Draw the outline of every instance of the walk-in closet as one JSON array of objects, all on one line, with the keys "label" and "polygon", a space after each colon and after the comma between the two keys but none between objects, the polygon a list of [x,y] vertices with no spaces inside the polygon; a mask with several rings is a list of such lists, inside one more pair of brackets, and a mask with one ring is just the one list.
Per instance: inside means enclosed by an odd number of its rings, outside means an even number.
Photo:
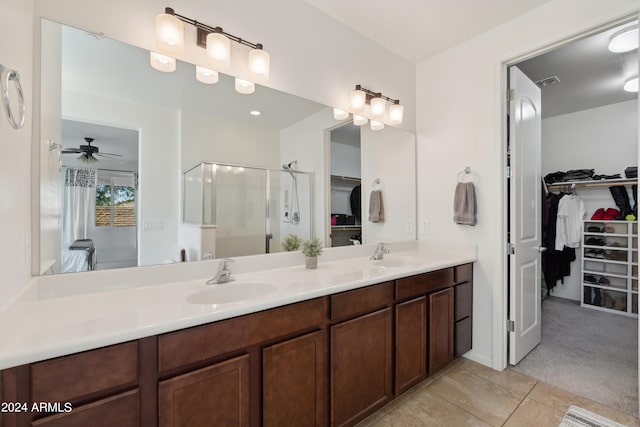
[{"label": "walk-in closet", "polygon": [[[542,253],[542,338],[540,344],[512,369],[634,415],[638,416],[638,251],[637,188],[638,128],[637,46],[625,51],[610,47],[615,36],[635,26],[635,41],[638,37],[637,21],[619,23],[515,65],[541,90],[541,175],[543,179],[541,195]],[[629,86],[634,77],[635,88]]]}]

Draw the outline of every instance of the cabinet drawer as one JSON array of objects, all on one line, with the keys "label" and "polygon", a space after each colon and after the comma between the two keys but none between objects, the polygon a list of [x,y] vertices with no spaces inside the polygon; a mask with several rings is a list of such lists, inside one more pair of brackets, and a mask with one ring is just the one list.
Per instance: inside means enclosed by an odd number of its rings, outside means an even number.
[{"label": "cabinet drawer", "polygon": [[376,309],[381,308],[393,302],[393,282],[386,282],[381,284],[375,285],[340,293],[331,296],[331,320],[338,320],[347,318],[373,311]]},{"label": "cabinet drawer", "polygon": [[138,381],[138,344],[136,341],[62,357],[38,363],[31,365],[32,400],[36,402],[60,402],[71,401],[80,397]]},{"label": "cabinet drawer", "polygon": [[472,282],[473,276],[473,263],[469,263],[455,267],[455,283],[468,282]]},{"label": "cabinet drawer", "polygon": [[35,421],[31,424],[34,427],[83,427],[87,426],[98,427],[109,427],[113,426],[124,427],[136,427],[140,425],[139,414],[139,400],[138,391],[134,390],[89,404],[77,407],[73,407],[71,412],[58,414]]},{"label": "cabinet drawer", "polygon": [[326,301],[323,297],[315,299],[223,321],[166,334],[159,337],[159,370],[163,372],[230,352],[299,331],[309,329],[322,323],[326,315]]},{"label": "cabinet drawer", "polygon": [[458,357],[462,356],[463,354],[472,349],[472,322],[471,317],[467,317],[455,323],[455,356]]},{"label": "cabinet drawer", "polygon": [[447,268],[444,269],[405,278],[399,279],[396,281],[397,285],[396,290],[396,299],[402,299],[407,298],[439,289],[450,286],[454,283],[454,268]]},{"label": "cabinet drawer", "polygon": [[454,296],[455,300],[454,307],[455,307],[454,312],[454,320],[457,321],[471,315],[472,311],[473,291],[472,283],[468,282],[458,285],[454,286]]}]

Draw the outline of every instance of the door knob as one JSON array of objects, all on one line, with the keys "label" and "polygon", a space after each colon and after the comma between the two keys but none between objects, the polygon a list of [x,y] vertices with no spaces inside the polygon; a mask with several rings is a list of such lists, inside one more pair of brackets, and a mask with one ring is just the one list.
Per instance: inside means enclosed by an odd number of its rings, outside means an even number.
[{"label": "door knob", "polygon": [[533,248],[536,250],[541,253],[547,250],[547,248],[543,246],[534,246]]}]

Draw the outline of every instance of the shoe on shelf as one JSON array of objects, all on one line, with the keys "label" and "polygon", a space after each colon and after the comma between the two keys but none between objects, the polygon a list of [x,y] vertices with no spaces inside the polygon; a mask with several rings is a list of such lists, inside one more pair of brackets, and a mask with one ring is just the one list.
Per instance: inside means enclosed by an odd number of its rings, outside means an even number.
[{"label": "shoe on shelf", "polygon": [[603,220],[604,218],[605,212],[604,208],[598,208],[594,213],[591,218],[593,220]]},{"label": "shoe on shelf", "polygon": [[609,279],[606,277],[600,277],[598,280],[598,284],[603,285],[609,285],[610,283]]},{"label": "shoe on shelf", "polygon": [[588,238],[585,242],[586,245],[600,246],[604,246],[606,244],[605,243],[604,239],[600,238],[590,237],[592,238]]},{"label": "shoe on shelf", "polygon": [[605,220],[613,220],[622,219],[621,214],[619,210],[614,208],[608,208],[605,212],[603,216],[604,221]]},{"label": "shoe on shelf", "polygon": [[590,232],[598,233],[602,233],[604,230],[602,226],[596,226],[592,225],[587,227],[587,231]]},{"label": "shoe on shelf", "polygon": [[591,283],[597,283],[595,276],[587,274],[588,275],[584,275],[584,282]]}]

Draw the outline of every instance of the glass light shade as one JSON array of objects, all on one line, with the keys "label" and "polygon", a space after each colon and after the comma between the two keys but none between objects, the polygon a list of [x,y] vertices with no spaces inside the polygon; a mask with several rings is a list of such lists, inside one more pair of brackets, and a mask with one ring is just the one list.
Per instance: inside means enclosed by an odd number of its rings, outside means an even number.
[{"label": "glass light shade", "polygon": [[385,114],[386,110],[386,102],[383,98],[377,97],[370,100],[370,114],[372,118],[379,119],[384,119]]},{"label": "glass light shade", "polygon": [[638,92],[639,88],[639,83],[638,76],[633,76],[625,81],[625,83],[623,89],[628,92]]},{"label": "glass light shade", "polygon": [[358,115],[354,114],[353,117],[353,121],[354,125],[360,126],[365,125],[368,121],[369,120],[365,117]]},{"label": "glass light shade", "polygon": [[373,120],[371,120],[370,123],[370,129],[374,131],[381,130],[384,128],[384,124],[380,122]]},{"label": "glass light shade", "polygon": [[639,44],[639,34],[638,27],[639,26],[635,25],[630,27],[625,28],[613,34],[608,45],[608,49],[612,52],[618,53],[630,51],[638,48]]},{"label": "glass light shade", "polygon": [[155,69],[159,71],[166,72],[171,72],[175,71],[176,67],[176,61],[174,58],[154,52],[150,52],[150,65]]},{"label": "glass light shade", "polygon": [[388,120],[390,124],[398,125],[403,123],[403,118],[404,106],[400,104],[392,104],[389,109],[389,110]]},{"label": "glass light shade", "polygon": [[361,112],[365,109],[366,101],[366,95],[364,91],[360,90],[353,90],[350,94],[350,107],[351,111],[356,113]]},{"label": "glass light shade", "polygon": [[156,45],[157,49],[164,53],[173,54],[181,54],[184,50],[184,23],[173,15],[164,13],[156,16]]},{"label": "glass light shade", "polygon": [[348,118],[349,117],[349,113],[345,111],[335,108],[333,108],[333,111],[334,119],[339,120],[343,120]]},{"label": "glass light shade", "polygon": [[255,91],[255,87],[254,83],[249,81],[238,78],[235,78],[235,89],[238,93],[245,94],[250,94],[254,92]]},{"label": "glass light shade", "polygon": [[252,49],[249,53],[248,59],[249,77],[253,80],[257,82],[265,82],[269,80],[270,68],[270,57],[268,53],[261,49]]},{"label": "glass light shade", "polygon": [[219,77],[218,72],[201,66],[196,66],[196,76],[197,80],[203,83],[208,84],[213,84],[218,82]]},{"label": "glass light shade", "polygon": [[206,44],[207,56],[208,56],[210,65],[217,70],[224,70],[230,67],[230,41],[224,34],[213,32],[207,35]]}]

